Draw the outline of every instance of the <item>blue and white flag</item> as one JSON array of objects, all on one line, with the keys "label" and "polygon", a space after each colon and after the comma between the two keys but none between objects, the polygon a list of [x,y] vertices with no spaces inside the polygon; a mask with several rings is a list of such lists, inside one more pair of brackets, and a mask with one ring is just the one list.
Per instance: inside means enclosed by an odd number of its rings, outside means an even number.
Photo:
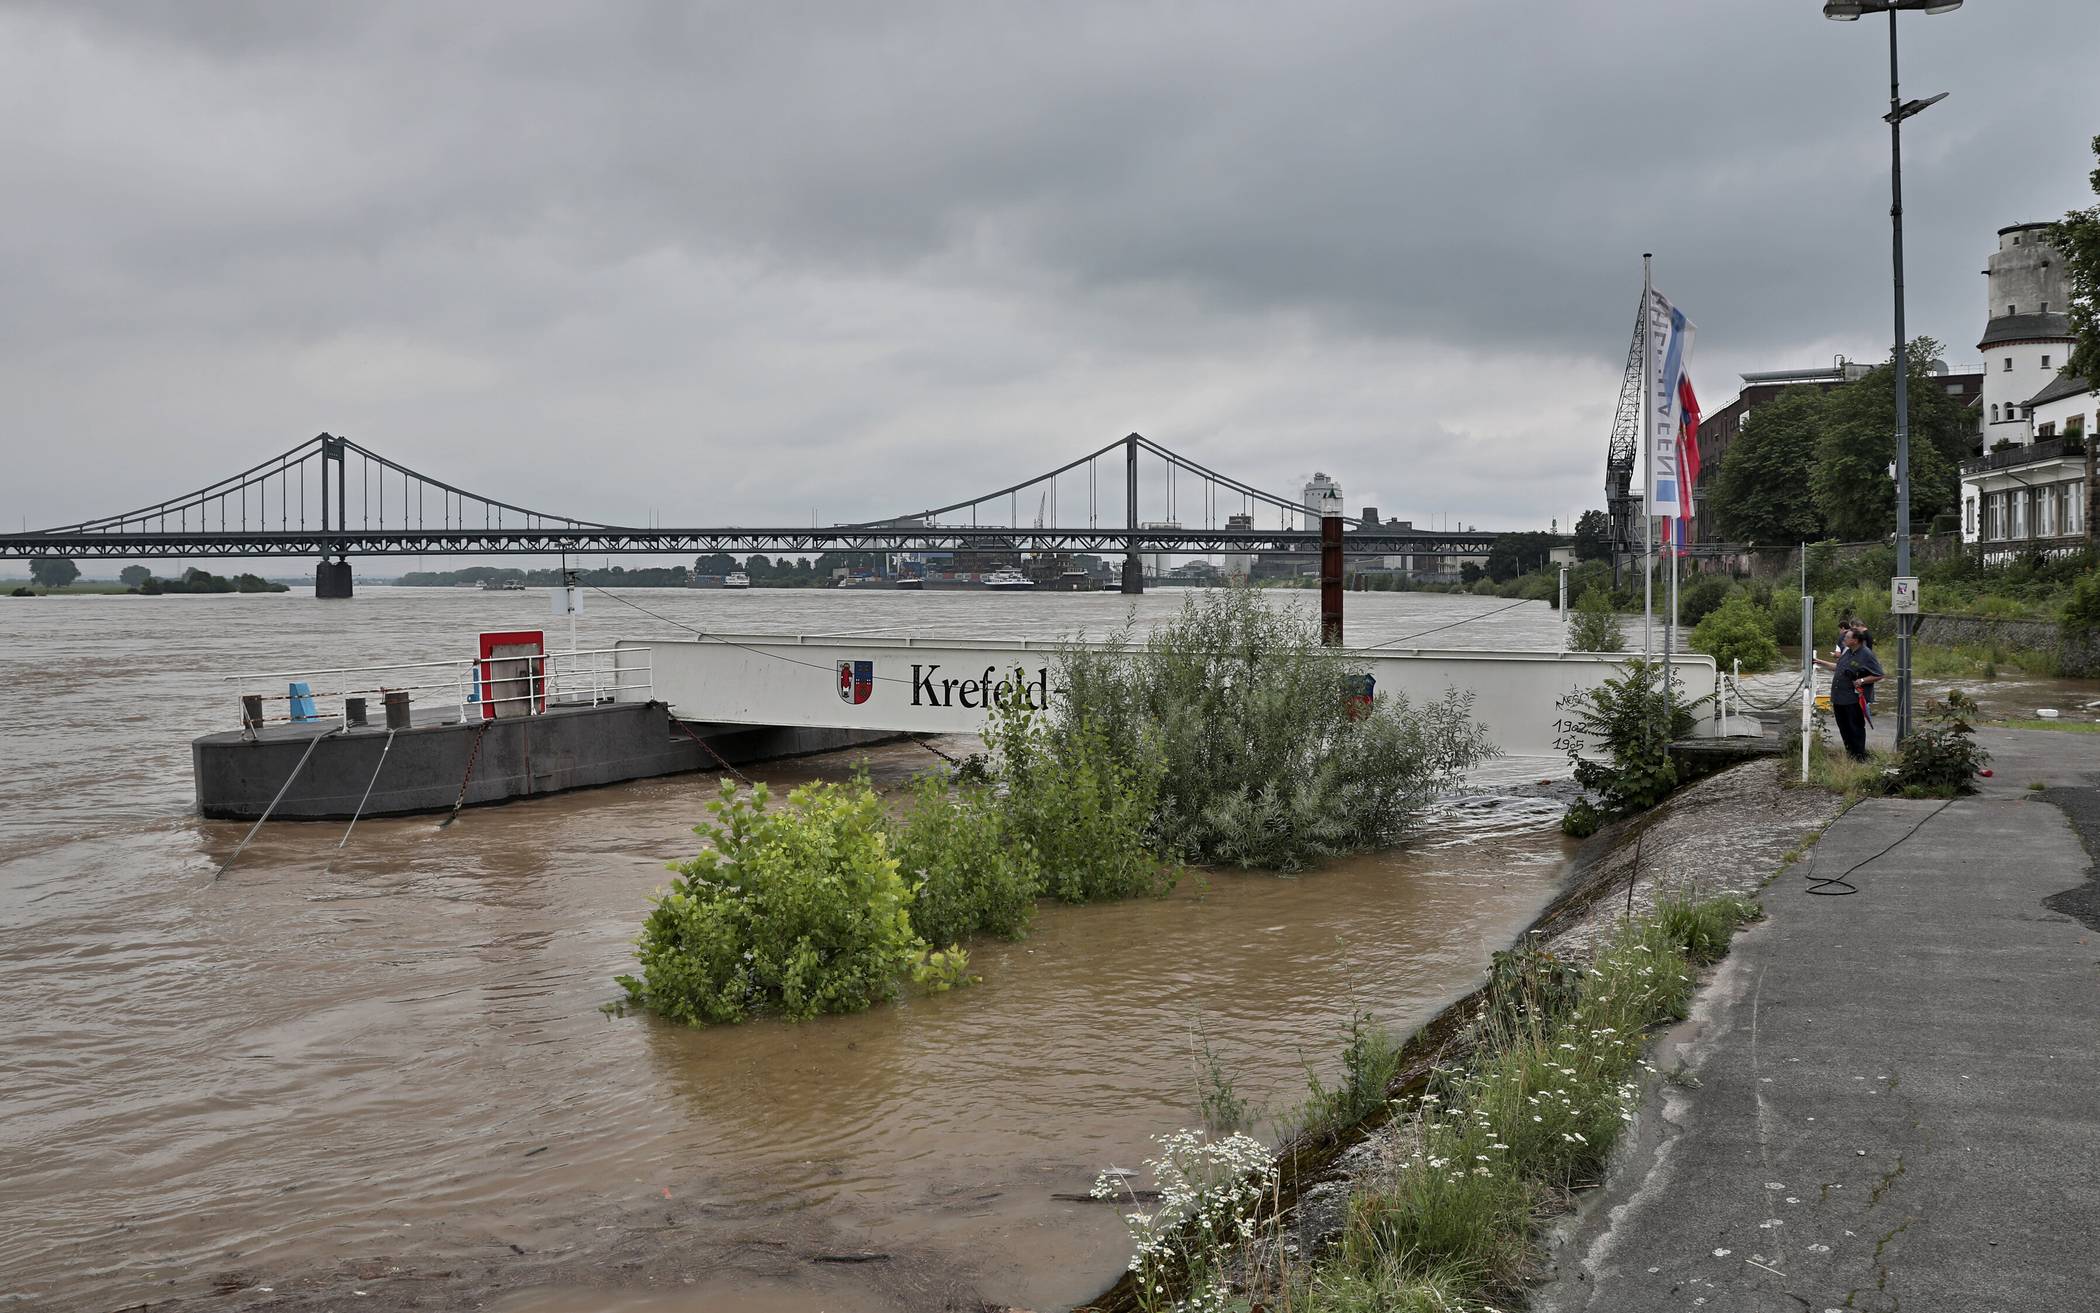
[{"label": "blue and white flag", "polygon": [[1650,390],[1650,430],[1647,443],[1647,458],[1651,471],[1649,515],[1670,515],[1663,507],[1675,507],[1680,501],[1680,473],[1678,448],[1679,410],[1679,382],[1689,364],[1696,327],[1658,291],[1651,289],[1647,316],[1646,385]]}]

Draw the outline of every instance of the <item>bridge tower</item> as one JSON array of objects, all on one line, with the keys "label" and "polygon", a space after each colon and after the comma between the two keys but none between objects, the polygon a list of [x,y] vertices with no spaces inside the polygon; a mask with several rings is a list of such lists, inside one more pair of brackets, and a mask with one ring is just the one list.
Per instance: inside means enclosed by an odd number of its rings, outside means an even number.
[{"label": "bridge tower", "polygon": [[334,529],[338,534],[347,530],[347,508],[344,439],[323,433],[321,437],[320,467],[321,485],[320,506],[325,553],[316,566],[315,597],[326,599],[347,599],[353,596],[352,570],[344,554],[345,545],[339,538],[336,542],[337,559],[331,563],[325,556],[326,539],[330,529],[330,467],[334,467]]},{"label": "bridge tower", "polygon": [[1142,563],[1138,550],[1138,446],[1141,436],[1134,432],[1126,436],[1126,488],[1127,526],[1131,536],[1126,540],[1127,550],[1122,573],[1121,592],[1128,594],[1141,594],[1144,590]]}]

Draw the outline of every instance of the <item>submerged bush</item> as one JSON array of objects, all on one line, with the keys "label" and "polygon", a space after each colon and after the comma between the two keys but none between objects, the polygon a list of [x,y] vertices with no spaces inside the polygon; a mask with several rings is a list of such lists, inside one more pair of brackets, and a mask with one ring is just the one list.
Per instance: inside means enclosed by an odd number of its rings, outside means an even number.
[{"label": "submerged bush", "polygon": [[1068,647],[1059,657],[1067,711],[1047,732],[1054,742],[1093,733],[1145,779],[1155,781],[1149,832],[1163,854],[1191,861],[1288,870],[1341,854],[1390,846],[1404,836],[1417,813],[1461,772],[1494,752],[1471,716],[1471,696],[1455,693],[1417,708],[1401,694],[1379,691],[1366,700],[1368,669],[1323,646],[1313,619],[1269,606],[1255,589],[1233,588],[1186,599],[1180,617],[1136,646],[1126,636],[1097,648]]},{"label": "submerged bush", "polygon": [[1625,637],[1606,588],[1592,586],[1581,594],[1574,609],[1573,627],[1569,639],[1570,648],[1576,651],[1602,653],[1615,653],[1625,650]]},{"label": "submerged bush", "polygon": [[1163,764],[1150,739],[1141,734],[1118,753],[1099,724],[1071,712],[1055,723],[1017,697],[996,708],[984,729],[992,778],[997,782],[1007,835],[1032,853],[1040,890],[1068,903],[1083,903],[1167,892],[1177,880],[1146,839],[1159,791]]},{"label": "submerged bush", "polygon": [[977,932],[1020,939],[1033,918],[1038,879],[1032,846],[1009,835],[996,801],[983,786],[952,782],[940,774],[928,774],[914,782],[911,801],[890,831],[890,849],[911,891],[910,918],[915,931],[930,945],[952,945]]},{"label": "submerged bush", "polygon": [[768,791],[762,783],[747,794],[726,783],[719,800],[708,805],[716,819],[695,828],[709,843],[698,856],[673,868],[678,875],[656,899],[637,944],[641,975],[618,977],[630,1000],[684,1024],[742,1021],[756,1012],[778,1009],[792,1019],[862,1010],[893,995],[901,977],[924,959],[908,913],[912,895],[888,850],[881,804],[867,786],[818,783],[792,790],[784,807],[767,810]]}]

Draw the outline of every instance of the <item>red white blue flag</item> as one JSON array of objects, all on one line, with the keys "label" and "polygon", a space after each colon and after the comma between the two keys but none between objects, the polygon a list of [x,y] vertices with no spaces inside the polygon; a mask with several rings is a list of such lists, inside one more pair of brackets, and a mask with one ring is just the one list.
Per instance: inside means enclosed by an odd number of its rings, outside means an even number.
[{"label": "red white blue flag", "polygon": [[1679,471],[1677,532],[1669,537],[1666,525],[1666,540],[1674,542],[1679,556],[1688,542],[1694,513],[1693,493],[1700,475],[1701,466],[1698,433],[1701,420],[1700,408],[1688,371],[1680,374],[1678,389],[1680,420],[1678,435],[1678,463]]},{"label": "red white blue flag", "polygon": [[1650,491],[1654,500],[1648,511],[1651,516],[1664,514],[1660,508],[1680,499],[1683,483],[1680,466],[1680,384],[1688,368],[1696,327],[1659,292],[1651,289],[1646,324],[1645,370],[1650,391],[1651,430],[1646,445],[1651,476]]}]

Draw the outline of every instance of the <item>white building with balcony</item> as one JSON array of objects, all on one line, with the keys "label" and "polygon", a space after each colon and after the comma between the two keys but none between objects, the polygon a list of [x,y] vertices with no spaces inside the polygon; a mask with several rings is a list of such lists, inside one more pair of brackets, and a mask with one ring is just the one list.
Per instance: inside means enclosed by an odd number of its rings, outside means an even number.
[{"label": "white building with balcony", "polygon": [[1961,522],[1963,542],[1981,546],[1986,561],[2002,561],[2035,552],[2059,552],[2082,548],[2091,511],[2085,452],[2087,438],[2097,433],[2092,387],[2061,372],[2075,342],[2067,317],[2062,255],[2044,240],[2047,225],[2029,223],[2000,229],[1998,250],[1989,258],[1987,326],[1979,346],[1985,357],[1981,455],[1962,465]]}]

